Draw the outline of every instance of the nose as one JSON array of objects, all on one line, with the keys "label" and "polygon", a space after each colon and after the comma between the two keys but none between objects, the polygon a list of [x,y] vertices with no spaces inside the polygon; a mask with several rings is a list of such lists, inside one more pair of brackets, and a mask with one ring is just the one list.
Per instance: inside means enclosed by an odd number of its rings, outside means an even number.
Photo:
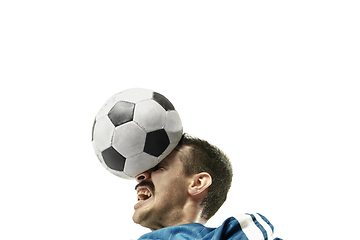
[{"label": "nose", "polygon": [[139,183],[143,181],[147,180],[151,178],[151,170],[147,170],[149,171],[146,171],[140,174],[135,177],[136,181]]}]

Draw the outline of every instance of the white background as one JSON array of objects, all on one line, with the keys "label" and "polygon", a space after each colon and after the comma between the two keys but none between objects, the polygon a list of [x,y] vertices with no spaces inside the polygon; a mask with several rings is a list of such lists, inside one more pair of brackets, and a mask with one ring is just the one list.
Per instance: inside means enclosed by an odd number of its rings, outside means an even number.
[{"label": "white background", "polygon": [[287,239],[353,239],[358,237],[359,195],[359,164],[360,124],[359,70],[360,64],[359,7],[352,1],[100,1],[5,1],[0,2],[0,90],[1,132],[0,201],[0,239],[134,239],[148,231],[132,223],[131,217],[136,199],[135,182],[118,178],[105,170],[96,158],[91,145],[91,130],[94,118],[101,105],[113,94],[132,87],[150,88],[168,97],[181,115],[185,132],[207,140],[223,149],[231,158],[234,168],[234,181],[226,203],[208,225],[214,228],[233,213],[258,212],[266,216],[275,226],[275,235]]}]

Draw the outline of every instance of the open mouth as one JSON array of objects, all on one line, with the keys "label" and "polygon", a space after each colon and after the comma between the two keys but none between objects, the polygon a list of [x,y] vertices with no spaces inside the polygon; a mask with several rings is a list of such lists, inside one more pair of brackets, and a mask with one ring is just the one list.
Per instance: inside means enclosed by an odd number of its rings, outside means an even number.
[{"label": "open mouth", "polygon": [[147,188],[141,188],[137,189],[137,194],[138,202],[147,200],[148,199],[152,197],[152,195],[151,191]]}]

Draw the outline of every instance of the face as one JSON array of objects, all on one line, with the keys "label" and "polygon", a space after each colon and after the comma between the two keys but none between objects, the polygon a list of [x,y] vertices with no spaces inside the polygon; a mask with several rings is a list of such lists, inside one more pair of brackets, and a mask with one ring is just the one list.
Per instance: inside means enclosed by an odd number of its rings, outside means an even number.
[{"label": "face", "polygon": [[134,206],[135,212],[133,216],[133,221],[143,226],[154,230],[176,224],[183,224],[180,222],[175,222],[184,218],[183,213],[184,206],[188,197],[188,187],[191,183],[191,178],[184,175],[183,170],[183,164],[180,159],[181,155],[186,151],[188,147],[184,146],[178,149],[175,149],[163,160],[154,168],[143,173],[137,176],[136,179],[138,182],[136,189],[138,196],[138,203]]}]

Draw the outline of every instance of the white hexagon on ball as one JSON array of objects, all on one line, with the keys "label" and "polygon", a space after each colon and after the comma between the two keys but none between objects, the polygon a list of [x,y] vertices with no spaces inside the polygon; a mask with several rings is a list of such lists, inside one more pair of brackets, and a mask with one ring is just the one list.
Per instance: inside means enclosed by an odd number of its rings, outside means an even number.
[{"label": "white hexagon on ball", "polygon": [[161,129],[164,127],[166,119],[165,116],[166,116],[166,112],[164,108],[156,102],[153,100],[145,100],[147,101],[140,102],[135,106],[134,117],[134,121],[138,123],[138,125],[142,127],[146,132],[150,132]]},{"label": "white hexagon on ball", "polygon": [[146,137],[146,132],[141,128],[134,122],[133,121],[121,125],[116,128],[114,132],[113,138],[113,142],[112,146],[123,156],[127,158],[129,158],[142,152],[144,148],[145,141],[144,140]]},{"label": "white hexagon on ball", "polygon": [[165,126],[164,128],[168,135],[171,144],[176,143],[178,143],[180,138],[181,138],[183,129],[181,120],[179,115],[177,111],[169,111],[167,112],[166,113],[166,119]]},{"label": "white hexagon on ball", "polygon": [[159,162],[159,159],[144,152],[141,153],[132,157],[128,159],[127,160],[125,164],[124,171],[131,177],[135,177],[140,173],[144,172],[153,167]]},{"label": "white hexagon on ball", "polygon": [[100,152],[106,149],[111,146],[112,142],[112,138],[115,127],[107,116],[104,116],[96,121],[96,124],[94,125],[93,134],[93,144],[95,144],[97,148]]}]

